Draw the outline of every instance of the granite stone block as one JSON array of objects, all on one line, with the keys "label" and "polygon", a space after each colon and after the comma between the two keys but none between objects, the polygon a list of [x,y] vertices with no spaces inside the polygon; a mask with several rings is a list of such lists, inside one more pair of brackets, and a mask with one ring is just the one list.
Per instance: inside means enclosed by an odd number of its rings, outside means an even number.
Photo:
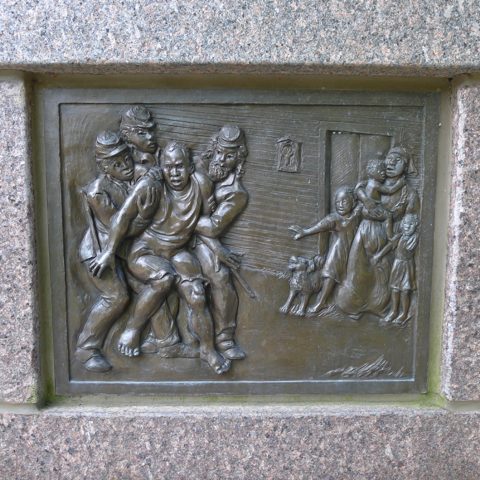
[{"label": "granite stone block", "polygon": [[108,409],[101,411],[52,409],[39,414],[1,414],[0,419],[0,460],[3,478],[54,479],[221,479],[376,479],[477,479],[480,466],[480,415],[476,413],[450,413],[441,410],[394,408],[264,407],[161,408],[157,411],[131,407],[127,409]]},{"label": "granite stone block", "polygon": [[455,92],[453,102],[454,109],[452,122],[453,126],[453,155],[447,266],[445,301],[445,317],[443,347],[443,392],[449,400],[480,400],[480,332],[478,326],[478,320],[480,309],[480,244],[479,240],[480,224],[479,208],[480,188],[480,82],[459,85]]},{"label": "granite stone block", "polygon": [[325,2],[313,0],[249,0],[245,2],[182,0],[155,2],[144,0],[89,0],[73,4],[68,0],[3,0],[0,16],[2,39],[0,46],[0,68],[62,72],[137,72],[144,73],[174,71],[183,72],[268,72],[359,74],[451,75],[480,70],[480,5],[478,0],[456,1],[399,2],[394,0],[340,0]]},{"label": "granite stone block", "polygon": [[0,77],[0,166],[0,259],[0,400],[15,403],[34,401],[36,396],[36,344],[37,338],[34,293],[34,273],[32,191],[30,168],[31,153],[30,148],[30,121],[25,83],[20,79]]}]

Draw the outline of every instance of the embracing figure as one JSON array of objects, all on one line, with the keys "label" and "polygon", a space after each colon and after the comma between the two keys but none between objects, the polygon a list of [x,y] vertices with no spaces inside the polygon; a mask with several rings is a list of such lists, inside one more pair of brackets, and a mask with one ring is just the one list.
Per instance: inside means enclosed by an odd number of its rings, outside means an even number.
[{"label": "embracing figure", "polygon": [[[210,209],[207,214],[200,217],[195,228],[195,238],[191,245],[192,252],[200,263],[203,274],[208,282],[208,300],[214,323],[216,348],[226,358],[233,360],[245,359],[246,354],[236,341],[235,336],[237,323],[238,297],[232,276],[236,277],[240,284],[248,289],[238,271],[240,260],[238,256],[228,251],[219,241],[246,207],[248,202],[248,195],[242,183],[243,167],[248,154],[244,132],[237,126],[226,125],[211,137],[206,150],[195,163],[196,173],[201,174],[207,188],[212,194],[208,199]],[[152,331],[148,336],[142,346],[142,352],[165,354],[165,349],[160,346],[165,344],[164,336],[158,334],[162,329],[158,327],[159,319],[155,318],[152,322]],[[175,351],[172,356],[179,356]]]},{"label": "embracing figure", "polygon": [[79,250],[79,261],[87,267],[90,281],[99,293],[99,297],[92,307],[78,337],[75,355],[87,370],[95,372],[104,372],[111,369],[111,365],[105,358],[102,351],[106,337],[112,325],[121,315],[130,301],[130,296],[120,260],[112,260],[112,268],[101,277],[92,274],[89,265],[106,246],[112,220],[129,194],[130,183],[134,176],[134,165],[128,147],[115,132],[105,131],[96,136],[95,155],[99,176],[80,191],[88,223],[88,228],[81,242]]},{"label": "embracing figure", "polygon": [[[403,147],[392,147],[384,159],[370,159],[366,167],[367,179],[358,183],[354,189],[347,186],[340,187],[335,194],[335,211],[308,228],[295,225],[290,227],[295,240],[314,234],[330,234],[329,245],[322,271],[323,285],[316,301],[306,312],[313,314],[321,312],[331,300],[341,310],[354,319],[358,319],[364,313],[372,313],[382,318],[381,323],[403,324],[408,318],[411,294],[415,289],[415,270],[414,255],[418,240],[417,228],[418,224],[419,199],[416,190],[407,184],[407,170],[411,167],[408,154]],[[304,315],[306,309],[304,305],[289,313]],[[290,298],[281,309],[282,313],[288,313]],[[390,312],[385,317],[385,311],[390,304]]]},{"label": "embracing figure", "polygon": [[136,298],[133,311],[119,340],[118,350],[126,356],[138,356],[140,352],[140,339],[147,322],[162,305],[170,291],[175,288],[187,307],[190,330],[199,342],[199,355],[217,373],[225,373],[230,367],[230,362],[215,349],[213,322],[208,305],[204,286],[205,282],[198,259],[187,248],[202,212],[207,215],[210,209],[208,200],[211,194],[203,176],[194,170],[189,149],[181,143],[171,141],[162,152],[160,159],[163,182],[149,175],[143,176],[137,183],[112,222],[105,250],[90,263],[91,273],[98,278],[115,267],[115,254],[120,247],[132,223],[139,214],[139,204],[146,200],[150,190],[154,188],[157,205],[146,218],[149,222],[143,232],[134,239],[128,253],[127,262],[128,271],[143,284]]},{"label": "embracing figure", "polygon": [[[357,184],[355,192],[359,200],[363,205],[362,218],[351,247],[348,262],[346,279],[339,287],[337,295],[337,305],[345,312],[353,317],[357,317],[366,312],[382,316],[390,300],[389,282],[391,266],[391,260],[385,255],[378,255],[387,244],[394,231],[398,230],[400,223],[405,213],[412,213],[418,209],[418,194],[405,183],[408,164],[408,156],[404,147],[393,147],[388,153],[384,162],[376,160],[370,162],[367,170],[369,181]],[[377,188],[369,188],[372,176],[377,183]]]}]

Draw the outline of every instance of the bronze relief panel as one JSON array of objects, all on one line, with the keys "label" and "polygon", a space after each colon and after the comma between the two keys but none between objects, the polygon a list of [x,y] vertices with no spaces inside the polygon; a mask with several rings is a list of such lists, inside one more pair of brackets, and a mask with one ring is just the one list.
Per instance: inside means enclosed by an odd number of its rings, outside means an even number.
[{"label": "bronze relief panel", "polygon": [[401,93],[213,91],[44,89],[41,93],[44,157],[46,181],[55,379],[57,393],[133,392],[138,393],[393,393],[425,391],[426,381],[438,114],[436,94]]}]

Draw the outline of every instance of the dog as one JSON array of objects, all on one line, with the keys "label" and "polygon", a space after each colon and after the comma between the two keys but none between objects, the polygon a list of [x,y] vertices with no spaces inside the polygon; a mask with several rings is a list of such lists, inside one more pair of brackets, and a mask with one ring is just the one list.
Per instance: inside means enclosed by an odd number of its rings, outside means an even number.
[{"label": "dog", "polygon": [[[305,316],[306,310],[310,299],[313,294],[320,292],[322,285],[322,270],[325,260],[324,256],[317,255],[312,258],[300,256],[292,256],[289,260],[287,277],[289,277],[290,292],[284,305],[280,308],[280,312],[284,314],[291,314],[299,316]],[[295,305],[293,304],[298,296],[299,303]]]}]

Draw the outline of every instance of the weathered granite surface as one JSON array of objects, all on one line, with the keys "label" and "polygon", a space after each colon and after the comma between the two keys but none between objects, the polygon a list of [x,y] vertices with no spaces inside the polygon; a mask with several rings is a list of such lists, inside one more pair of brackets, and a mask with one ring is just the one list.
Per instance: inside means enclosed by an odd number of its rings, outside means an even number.
[{"label": "weathered granite surface", "polygon": [[200,71],[223,72],[303,72],[357,74],[402,74],[450,76],[465,72],[480,71],[480,4],[478,0],[410,2],[391,0],[340,0],[325,2],[313,0],[250,0],[246,2],[178,0],[155,2],[144,0],[105,0],[73,2],[66,0],[3,0],[0,15],[0,68],[25,69],[39,71],[128,72]]},{"label": "weathered granite surface", "polygon": [[479,206],[480,190],[480,82],[461,85],[455,90],[453,120],[453,153],[451,193],[445,302],[445,317],[443,347],[443,392],[449,400],[480,400],[480,332],[478,324],[480,312],[480,244],[479,240],[480,224]]},{"label": "weathered granite surface", "polygon": [[165,408],[150,412],[140,408],[110,409],[101,412],[58,410],[47,411],[42,414],[4,414],[0,416],[0,463],[2,467],[2,478],[19,479],[78,479],[82,478],[117,479],[314,479],[445,479],[477,479],[480,466],[480,413],[449,413],[440,410],[404,409],[304,407],[226,408]]},{"label": "weathered granite surface", "polygon": [[25,85],[21,79],[0,77],[0,161],[0,262],[0,401],[16,403],[34,401],[36,390],[36,350],[37,334],[35,325],[34,274],[32,192],[31,179],[30,122]]}]

